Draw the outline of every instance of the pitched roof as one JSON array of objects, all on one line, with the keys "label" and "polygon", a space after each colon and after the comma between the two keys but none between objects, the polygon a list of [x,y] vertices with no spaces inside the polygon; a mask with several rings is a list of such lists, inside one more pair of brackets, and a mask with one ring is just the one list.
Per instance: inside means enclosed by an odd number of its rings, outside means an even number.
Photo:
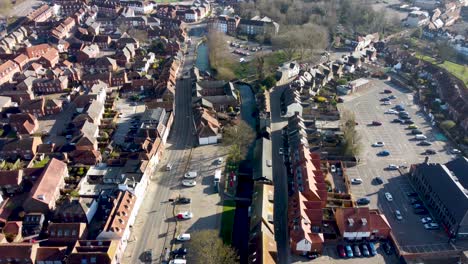
[{"label": "pitched roof", "polygon": [[65,239],[70,240],[77,240],[81,238],[84,234],[88,225],[85,223],[50,223],[48,227],[49,239],[50,241],[55,240],[61,240]]},{"label": "pitched roof", "polygon": [[30,198],[44,203],[49,204],[53,198],[53,193],[55,193],[58,184],[62,178],[68,174],[67,165],[63,162],[54,158],[52,158],[46,167],[38,180],[30,192]]},{"label": "pitched roof", "polygon": [[37,250],[36,258],[34,263],[38,263],[40,261],[46,262],[51,261],[51,262],[56,261],[62,263],[65,258],[66,254],[66,247],[39,247]]},{"label": "pitched roof", "polygon": [[33,262],[36,256],[37,249],[39,246],[38,244],[24,243],[12,243],[8,244],[0,244],[0,262],[9,263],[11,259],[19,259],[21,260],[20,264],[25,263],[32,263],[28,261],[30,260]]},{"label": "pitched roof", "polygon": [[23,170],[14,170],[6,171],[2,170],[1,172],[0,170],[0,186],[10,185],[11,186],[19,186],[22,181],[23,174]]},{"label": "pitched roof", "polygon": [[119,193],[113,208],[105,225],[102,232],[112,232],[117,234],[120,238],[128,225],[128,221],[132,212],[136,199],[135,195],[128,191],[124,191]]}]

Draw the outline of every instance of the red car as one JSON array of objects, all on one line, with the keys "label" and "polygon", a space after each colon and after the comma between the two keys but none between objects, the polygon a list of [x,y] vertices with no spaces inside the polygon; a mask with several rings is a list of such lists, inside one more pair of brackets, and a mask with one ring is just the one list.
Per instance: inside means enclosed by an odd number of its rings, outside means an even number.
[{"label": "red car", "polygon": [[346,257],[346,253],[343,245],[337,245],[337,250],[338,254],[341,258],[345,258]]},{"label": "red car", "polygon": [[373,121],[372,124],[374,126],[381,126],[382,124],[382,123],[377,121]]}]

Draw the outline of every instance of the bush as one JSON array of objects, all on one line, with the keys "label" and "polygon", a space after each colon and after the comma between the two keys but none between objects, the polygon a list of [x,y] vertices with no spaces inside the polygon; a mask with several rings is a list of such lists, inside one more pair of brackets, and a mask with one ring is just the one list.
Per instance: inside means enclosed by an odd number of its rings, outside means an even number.
[{"label": "bush", "polygon": [[344,79],[339,79],[337,82],[338,85],[346,85],[347,81]]},{"label": "bush", "polygon": [[328,101],[327,100],[325,97],[321,96],[317,96],[316,98],[315,96],[315,101],[321,103]]},{"label": "bush", "polygon": [[267,89],[271,89],[272,87],[276,86],[277,80],[276,82],[276,78],[272,75],[269,76],[265,78],[265,79],[261,81],[261,85],[266,86]]},{"label": "bush", "polygon": [[441,123],[440,125],[443,129],[448,130],[449,130],[453,128],[454,126],[455,128],[456,123],[454,121],[450,120],[446,120],[442,122]]}]

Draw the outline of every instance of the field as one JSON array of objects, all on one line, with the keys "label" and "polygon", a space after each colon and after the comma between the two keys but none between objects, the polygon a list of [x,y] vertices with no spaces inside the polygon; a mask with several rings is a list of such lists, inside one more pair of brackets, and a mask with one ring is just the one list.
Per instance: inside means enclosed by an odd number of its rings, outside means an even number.
[{"label": "field", "polygon": [[231,244],[232,240],[232,230],[234,223],[235,210],[236,206],[235,201],[229,200],[225,200],[223,204],[223,209],[221,223],[221,236],[225,244]]},{"label": "field", "polygon": [[466,66],[467,65],[462,65],[449,61],[445,61],[442,63],[437,63],[436,59],[433,58],[428,56],[423,55],[421,58],[426,61],[434,64],[445,69],[461,80],[468,86],[468,70]]}]

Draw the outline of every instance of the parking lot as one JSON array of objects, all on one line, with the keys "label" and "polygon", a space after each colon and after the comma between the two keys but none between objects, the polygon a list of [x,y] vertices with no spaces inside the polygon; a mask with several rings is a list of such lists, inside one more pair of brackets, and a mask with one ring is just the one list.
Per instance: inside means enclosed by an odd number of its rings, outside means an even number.
[{"label": "parking lot", "polygon": [[[219,228],[222,205],[220,201],[219,193],[213,188],[214,174],[216,169],[222,169],[223,164],[215,164],[215,160],[219,157],[223,157],[222,150],[218,145],[207,145],[194,148],[191,154],[191,159],[187,167],[187,172],[192,171],[197,173],[196,186],[192,187],[186,187],[181,184],[173,189],[171,197],[177,197],[179,196],[191,198],[191,204],[176,205],[175,213],[189,211],[193,213],[193,218],[186,220],[180,220],[178,227],[179,233],[185,232],[190,233],[197,230],[208,229],[217,229]],[[183,177],[180,177],[180,183]]]},{"label": "parking lot", "polygon": [[125,138],[130,129],[132,125],[131,120],[145,111],[145,105],[142,103],[133,103],[128,100],[122,99],[117,101],[116,110],[122,115],[118,118],[117,123],[118,125],[113,137],[115,144],[122,144],[125,142]]},{"label": "parking lot", "polygon": [[[384,212],[400,245],[408,252],[426,252],[447,250],[451,247],[447,242],[448,238],[442,229],[438,230],[426,230],[421,222],[421,218],[429,215],[416,215],[413,211],[407,192],[413,192],[413,188],[406,176],[401,176],[398,170],[384,170],[390,164],[409,167],[411,164],[423,162],[426,156],[421,154],[427,149],[432,149],[436,151],[436,155],[429,155],[429,162],[437,162],[444,163],[455,157],[449,153],[450,147],[437,130],[430,126],[425,115],[413,101],[412,92],[382,81],[376,80],[374,87],[360,93],[344,97],[345,102],[342,107],[355,113],[357,124],[356,128],[361,137],[362,146],[361,161],[358,166],[346,169],[349,178],[361,178],[364,183],[352,186],[351,191],[355,199],[363,197],[370,198],[369,208],[378,208]],[[432,144],[431,146],[419,146],[407,125],[392,122],[398,115],[383,113],[397,104],[403,105],[414,123],[423,133]],[[391,101],[393,105],[384,105],[378,100],[391,94],[383,94],[384,89],[389,89],[397,98]],[[390,156],[380,157],[376,154],[384,149],[390,152]],[[385,147],[372,147],[373,142],[384,141]],[[400,210],[403,220],[397,220],[395,216],[395,210]],[[393,201],[388,201],[385,197],[384,192],[389,192],[393,197]],[[383,184],[376,184],[373,179],[378,176],[383,179]],[[382,122],[382,126],[374,126],[368,125],[374,121]]]}]

